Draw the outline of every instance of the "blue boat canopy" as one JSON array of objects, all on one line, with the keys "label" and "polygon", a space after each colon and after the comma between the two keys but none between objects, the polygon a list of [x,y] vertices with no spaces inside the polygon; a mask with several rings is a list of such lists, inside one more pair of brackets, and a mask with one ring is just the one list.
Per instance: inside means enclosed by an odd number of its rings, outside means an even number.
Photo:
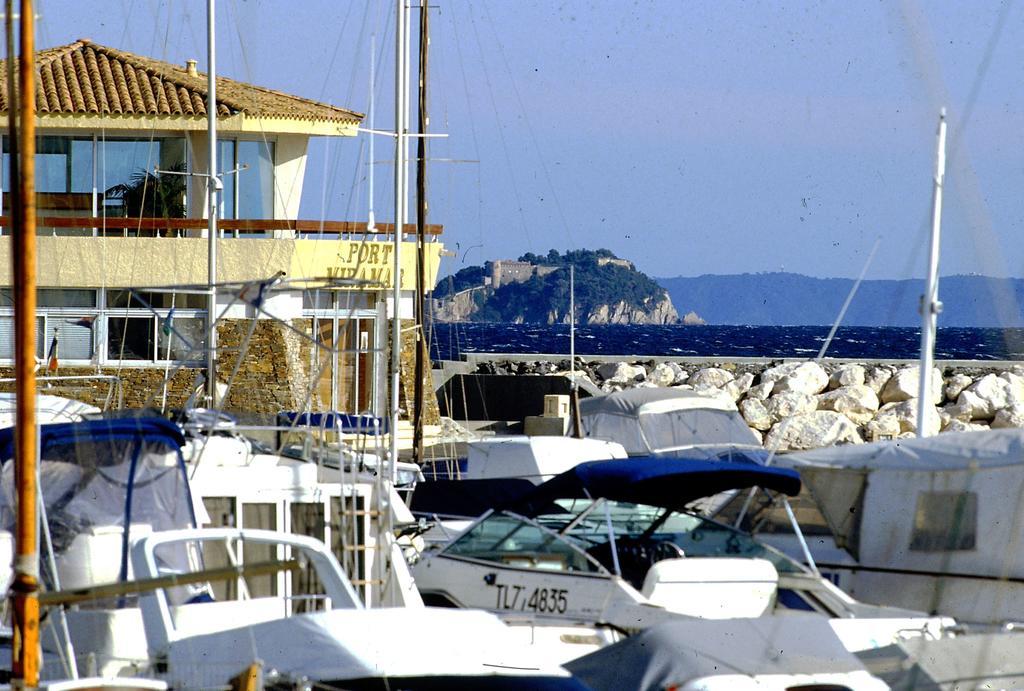
[{"label": "blue boat canopy", "polygon": [[799,473],[788,469],[768,467],[751,462],[730,462],[675,458],[635,457],[626,459],[586,462],[549,480],[515,502],[509,508],[528,516],[546,512],[556,499],[599,498],[669,508],[681,508],[692,501],[730,490],[760,487],[793,496],[797,495],[802,487]]},{"label": "blue boat canopy", "polygon": [[278,423],[283,426],[308,427],[314,427],[344,433],[375,435],[382,435],[388,432],[388,419],[365,414],[356,415],[333,411],[327,412],[305,413],[284,411],[278,413]]},{"label": "blue boat canopy", "polygon": [[[122,581],[128,577],[128,554],[132,531],[146,526],[153,531],[195,527],[197,523],[182,449],[185,439],[179,426],[164,418],[153,416],[133,416],[44,425],[39,427],[41,444],[38,478],[54,551],[59,554],[70,548],[78,536],[96,527],[120,527],[122,532],[119,577]],[[13,427],[0,431],[0,529],[11,529],[14,524],[14,464],[6,462],[14,456]],[[187,568],[189,555],[184,549],[164,559],[173,568]]]},{"label": "blue boat canopy", "polygon": [[[47,452],[57,447],[87,443],[102,443],[117,440],[124,441],[143,438],[150,444],[162,443],[173,449],[180,449],[186,442],[179,426],[166,419],[154,416],[89,420],[89,421],[40,425],[41,457],[47,457]],[[14,457],[14,427],[0,429],[0,462],[4,462]]]}]

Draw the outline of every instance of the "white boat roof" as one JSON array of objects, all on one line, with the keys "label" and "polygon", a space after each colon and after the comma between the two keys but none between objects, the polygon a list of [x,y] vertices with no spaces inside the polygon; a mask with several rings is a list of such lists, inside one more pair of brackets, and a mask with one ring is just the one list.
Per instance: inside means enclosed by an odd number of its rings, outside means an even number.
[{"label": "white boat roof", "polygon": [[691,390],[670,388],[646,388],[627,389],[602,396],[589,397],[581,400],[579,404],[581,415],[614,414],[632,417],[645,414],[655,414],[682,410],[705,409],[728,411],[737,411],[736,405],[721,397],[706,396]]},{"label": "white boat roof", "polygon": [[[441,675],[450,676],[508,676],[547,675],[564,678],[570,676],[563,669],[543,664],[537,651],[516,641],[511,630],[492,614],[471,610],[403,607],[371,609],[341,609],[299,615],[187,638],[169,644],[170,680],[194,689],[202,683],[225,679],[251,663],[255,655],[262,660],[266,669],[274,669],[287,676],[325,682],[388,677],[396,679],[395,688],[401,687],[400,678]],[[197,664],[197,651],[201,651],[201,664]],[[414,642],[408,645],[399,644],[399,640]]]},{"label": "white boat roof", "polygon": [[1024,429],[997,429],[943,434],[924,438],[901,439],[817,449],[780,455],[776,459],[777,464],[798,469],[804,467],[833,468],[867,470],[902,470],[945,471],[1010,466],[1024,464]]},{"label": "white boat roof", "polygon": [[[44,394],[37,394],[37,423],[42,424],[58,422],[76,422],[84,419],[84,415],[101,413],[98,407],[77,400],[59,396]],[[0,427],[6,427],[15,425],[16,409],[16,393],[0,393]]]},{"label": "white boat roof", "polygon": [[467,469],[464,477],[468,479],[525,478],[538,483],[572,468],[581,462],[627,458],[626,452],[621,444],[605,440],[549,436],[498,436],[470,442],[467,446]]}]

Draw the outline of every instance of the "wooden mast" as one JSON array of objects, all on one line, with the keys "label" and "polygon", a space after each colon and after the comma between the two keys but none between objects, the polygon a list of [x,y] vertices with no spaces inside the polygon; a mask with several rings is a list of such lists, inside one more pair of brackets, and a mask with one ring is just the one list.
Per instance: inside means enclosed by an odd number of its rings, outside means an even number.
[{"label": "wooden mast", "polygon": [[[427,202],[426,197],[426,137],[420,136],[417,142],[416,190],[417,198],[417,249],[416,272],[417,282],[415,298],[415,331],[416,337],[414,379],[413,426],[413,462],[423,463],[423,430],[425,361],[427,348],[424,307],[426,284],[425,278],[426,268],[425,255]],[[428,47],[429,41],[427,0],[420,0],[419,48],[418,121],[418,131],[420,135],[426,134],[428,124],[427,105]]]},{"label": "wooden mast", "polygon": [[[36,296],[36,221],[34,171],[35,139],[35,74],[33,20],[34,13],[32,0],[20,0],[19,112],[20,121],[18,148],[20,163],[17,173],[16,222],[12,234],[14,266],[15,312],[15,365],[17,409],[15,431],[15,460],[17,515],[15,541],[14,579],[10,589],[13,607],[14,639],[12,653],[12,679],[14,688],[35,688],[39,680],[39,626],[37,529],[36,428],[35,330]],[[12,2],[7,3],[7,21],[11,22]],[[13,124],[15,114],[12,106],[7,112]]]}]

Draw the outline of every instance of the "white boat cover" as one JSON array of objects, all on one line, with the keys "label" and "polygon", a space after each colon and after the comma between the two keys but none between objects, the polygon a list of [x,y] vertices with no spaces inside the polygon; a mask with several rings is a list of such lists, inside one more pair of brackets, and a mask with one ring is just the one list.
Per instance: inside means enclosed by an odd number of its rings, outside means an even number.
[{"label": "white boat cover", "polygon": [[596,439],[580,439],[569,437],[539,436],[509,436],[484,439],[468,443],[467,465],[464,479],[527,478],[537,485],[569,469],[582,462],[626,458],[627,454],[622,445],[615,442]]},{"label": "white boat cover", "polygon": [[[978,511],[993,512],[993,525],[1001,529],[1009,527],[1009,521],[998,519],[998,512],[1017,505],[1024,476],[1024,431],[1017,428],[944,434],[923,438],[903,439],[802,451],[776,456],[776,464],[798,470],[834,534],[837,544],[863,561],[862,536],[868,533],[889,536],[880,542],[895,542],[895,530],[909,531],[919,519],[914,517],[918,493],[930,491],[975,492],[982,496]],[[990,545],[979,544],[974,567],[984,573],[990,572],[984,566]],[[878,553],[876,565],[895,563],[899,555],[884,558]],[[991,565],[992,574],[997,574],[1007,565],[1001,560]],[[984,516],[979,515],[979,524],[985,525]]]},{"label": "white boat cover", "polygon": [[173,687],[196,688],[221,685],[256,660],[262,661],[264,670],[275,670],[291,678],[325,682],[368,679],[439,676],[451,677],[538,676],[569,678],[567,671],[541,662],[537,652],[517,641],[510,630],[496,616],[479,611],[429,608],[383,608],[370,610],[344,609],[300,615],[204,635],[193,636],[170,644],[168,680]]},{"label": "white boat cover", "polygon": [[826,467],[851,469],[922,470],[961,470],[969,468],[989,468],[1020,464],[1024,459],[1024,429],[997,429],[954,433],[946,433],[930,437],[889,440],[871,443],[829,447],[780,455],[775,458],[778,464],[799,469],[806,467]]},{"label": "white boat cover", "polygon": [[[100,409],[95,406],[76,400],[54,395],[41,394],[37,396],[37,424],[44,424],[58,422],[74,422],[82,420],[86,415],[101,413]],[[0,393],[0,427],[8,427],[15,425],[16,407],[16,393]]]},{"label": "white boat cover", "polygon": [[782,616],[767,616],[749,619],[707,620],[680,620],[659,624],[615,644],[565,664],[574,675],[596,691],[631,689],[652,691],[680,687],[693,679],[722,675],[807,675],[865,672],[863,664],[842,645],[825,618],[814,614],[796,613]]},{"label": "white boat cover", "polygon": [[588,438],[620,442],[629,455],[647,455],[687,447],[706,445],[760,445],[732,402],[723,399],[706,396],[687,390],[659,388],[640,388],[625,390],[582,400],[579,405],[583,429]]}]

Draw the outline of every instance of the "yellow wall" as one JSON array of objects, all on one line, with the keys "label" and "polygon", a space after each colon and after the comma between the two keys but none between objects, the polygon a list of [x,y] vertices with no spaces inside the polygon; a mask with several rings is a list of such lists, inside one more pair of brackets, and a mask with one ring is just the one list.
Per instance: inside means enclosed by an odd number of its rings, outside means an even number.
[{"label": "yellow wall", "polygon": [[[38,285],[46,287],[149,287],[179,285],[205,286],[207,279],[207,241],[203,238],[108,238],[39,236],[38,241]],[[389,242],[366,242],[346,240],[274,239],[221,239],[218,244],[218,283],[266,279],[282,269],[291,278],[354,278],[376,282],[373,288],[390,287],[393,263],[393,245]],[[403,290],[415,290],[415,242],[402,242],[401,258]],[[11,243],[9,235],[0,239],[0,285],[11,285]],[[436,279],[443,244],[430,242],[427,246],[427,287],[432,288]]]}]

